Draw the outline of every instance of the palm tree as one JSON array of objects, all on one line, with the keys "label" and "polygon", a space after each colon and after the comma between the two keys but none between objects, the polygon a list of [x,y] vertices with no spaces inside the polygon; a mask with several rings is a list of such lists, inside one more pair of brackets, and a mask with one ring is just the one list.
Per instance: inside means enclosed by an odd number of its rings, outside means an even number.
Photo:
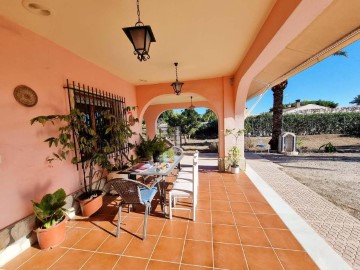
[{"label": "palm tree", "polygon": [[353,104],[360,105],[360,95],[358,95],[353,99],[354,100],[349,103]]},{"label": "palm tree", "polygon": [[283,92],[287,86],[288,82],[287,80],[286,80],[272,87],[273,95],[273,120],[272,133],[272,137],[269,143],[270,145],[271,150],[277,150],[278,148],[278,138],[281,133],[282,129],[282,125],[283,103]]}]

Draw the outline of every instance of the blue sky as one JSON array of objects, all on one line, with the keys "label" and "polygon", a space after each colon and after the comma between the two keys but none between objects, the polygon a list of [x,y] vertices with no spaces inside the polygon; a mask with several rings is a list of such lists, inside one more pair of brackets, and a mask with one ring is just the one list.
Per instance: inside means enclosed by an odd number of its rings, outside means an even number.
[{"label": "blue sky", "polygon": [[[353,100],[356,96],[360,94],[360,41],[357,41],[342,49],[348,53],[348,58],[340,56],[331,56],[318,63],[311,67],[292,77],[288,81],[288,85],[284,92],[284,104],[291,103],[297,99],[304,100],[320,100],[318,99],[333,101],[339,104],[338,106],[350,106],[349,102]],[[269,89],[262,98],[253,110],[251,114],[258,114],[264,112],[268,112],[272,106],[273,98],[271,89]],[[250,109],[258,97],[247,102],[246,106]],[[203,114],[206,110],[206,108],[195,108],[198,113]],[[182,110],[174,110],[179,112]]]},{"label": "blue sky", "polygon": [[[333,101],[339,104],[338,106],[350,106],[349,102],[353,100],[356,96],[360,94],[360,41],[357,41],[342,49],[348,53],[348,58],[340,56],[331,56],[318,63],[311,67],[292,77],[288,81],[288,85],[284,92],[284,98],[283,103],[285,104],[293,102],[297,99],[304,100],[320,100],[318,99]],[[251,114],[258,114],[264,112],[268,112],[272,106],[273,98],[271,89],[269,89],[256,106]],[[257,97],[247,102],[247,107],[250,108],[257,98]]]}]

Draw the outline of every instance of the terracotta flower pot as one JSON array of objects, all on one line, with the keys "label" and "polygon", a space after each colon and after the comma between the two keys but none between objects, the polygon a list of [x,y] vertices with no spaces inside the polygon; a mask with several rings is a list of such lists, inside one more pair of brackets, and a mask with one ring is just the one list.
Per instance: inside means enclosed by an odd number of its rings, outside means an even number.
[{"label": "terracotta flower pot", "polygon": [[54,226],[47,229],[43,229],[39,228],[33,231],[37,233],[37,237],[39,245],[41,249],[46,249],[53,248],[60,245],[64,240],[65,238],[65,226],[67,218],[65,217],[61,222]]},{"label": "terracotta flower pot", "polygon": [[97,197],[89,199],[79,199],[79,202],[82,213],[82,216],[87,217],[91,216],[101,208],[103,204],[103,195],[101,194],[97,196]]}]

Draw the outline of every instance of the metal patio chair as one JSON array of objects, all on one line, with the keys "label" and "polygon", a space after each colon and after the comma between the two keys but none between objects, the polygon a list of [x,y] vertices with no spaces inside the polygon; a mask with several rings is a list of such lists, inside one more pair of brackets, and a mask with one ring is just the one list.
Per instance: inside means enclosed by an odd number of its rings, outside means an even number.
[{"label": "metal patio chair", "polygon": [[135,204],[140,204],[145,206],[144,220],[143,231],[143,241],[146,237],[146,233],[147,217],[150,212],[151,208],[151,203],[158,190],[156,183],[149,187],[139,182],[133,180],[127,179],[112,179],[109,183],[120,196],[121,196],[122,200],[119,204],[116,237],[119,237],[120,233],[120,227],[122,207],[125,205],[129,205],[129,212],[130,210],[130,205]]}]

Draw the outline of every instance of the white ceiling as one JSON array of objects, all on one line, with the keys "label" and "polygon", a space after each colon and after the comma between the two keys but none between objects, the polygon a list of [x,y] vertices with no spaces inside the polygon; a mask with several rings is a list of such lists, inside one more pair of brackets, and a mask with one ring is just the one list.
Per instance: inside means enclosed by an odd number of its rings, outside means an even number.
[{"label": "white ceiling", "polygon": [[[277,0],[140,0],[141,20],[147,25],[151,25],[157,42],[151,45],[150,53],[151,59],[145,62],[138,62],[130,42],[122,31],[123,27],[133,26],[137,20],[136,7],[136,0],[0,0],[0,14],[24,27],[33,31],[125,80],[137,85],[163,83],[170,83],[175,80],[174,62],[179,62],[178,72],[180,81],[219,77],[234,74],[244,58]],[[276,83],[283,75],[339,39],[360,26],[360,0],[334,0],[322,14],[289,44],[284,44],[284,49],[253,80],[248,95],[248,99],[262,92],[266,83]],[[171,96],[159,96],[152,104],[187,102],[189,95]],[[48,8],[51,13],[50,17],[32,14],[25,7],[36,4]],[[347,44],[344,44],[320,57],[324,58]],[[203,101],[202,97],[194,95],[194,100]],[[358,34],[347,43],[351,42],[359,38]],[[291,0],[277,2],[282,5]]]},{"label": "white ceiling", "polygon": [[[175,73],[174,62],[179,62],[178,72],[180,80],[190,80],[223,76],[233,74],[239,65],[263,24],[276,0],[227,0],[223,1],[213,0],[140,0],[141,20],[147,25],[151,26],[157,42],[151,45],[150,52],[151,59],[146,62],[139,62],[133,54],[133,49],[130,42],[123,32],[122,28],[134,25],[137,21],[136,0],[23,0],[0,0],[0,14],[70,50],[74,53],[98,65],[116,75],[136,85],[169,82],[175,80]],[[43,16],[32,14],[23,7],[33,3],[48,8],[51,12],[51,16]]]}]

